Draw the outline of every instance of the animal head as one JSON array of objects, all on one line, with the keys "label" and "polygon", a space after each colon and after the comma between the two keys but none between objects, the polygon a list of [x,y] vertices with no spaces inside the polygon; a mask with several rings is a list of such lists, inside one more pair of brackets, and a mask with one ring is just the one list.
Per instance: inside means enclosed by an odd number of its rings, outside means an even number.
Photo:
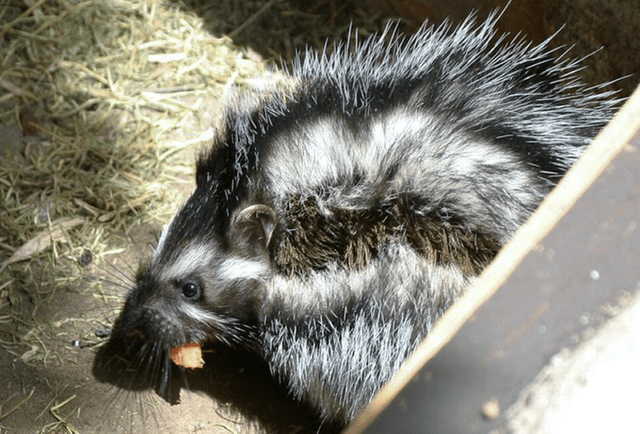
[{"label": "animal head", "polygon": [[211,201],[209,187],[201,184],[163,232],[151,260],[138,271],[135,287],[129,295],[116,328],[124,335],[159,344],[166,350],[190,342],[203,342],[211,339],[230,344],[251,345],[252,330],[257,320],[262,284],[270,272],[269,245],[276,226],[276,215],[272,208],[262,204],[253,204],[242,206],[223,221],[214,220],[218,206]]}]

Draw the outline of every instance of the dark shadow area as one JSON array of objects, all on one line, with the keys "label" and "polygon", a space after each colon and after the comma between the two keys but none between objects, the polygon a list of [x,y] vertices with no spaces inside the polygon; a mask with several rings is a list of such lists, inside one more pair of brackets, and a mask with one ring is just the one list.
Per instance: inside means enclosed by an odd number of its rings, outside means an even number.
[{"label": "dark shadow area", "polygon": [[187,0],[182,3],[205,21],[205,28],[216,37],[230,37],[235,45],[244,47],[251,53],[279,65],[281,60],[288,62],[292,60],[297,52],[302,52],[307,46],[321,50],[329,40],[329,47],[334,42],[345,41],[351,28],[358,29],[361,38],[375,32],[381,32],[389,21],[400,21],[399,32],[410,33],[418,27],[410,20],[402,19],[393,9],[381,6],[381,2],[351,1],[327,1],[313,2],[293,0],[232,2],[223,1]]},{"label": "dark shadow area", "polygon": [[286,389],[271,376],[267,364],[255,354],[221,345],[213,345],[204,348],[203,356],[205,363],[204,369],[186,370],[171,363],[170,368],[170,384],[165,388],[161,383],[161,375],[159,370],[150,373],[148,365],[141,369],[136,368],[139,362],[125,354],[124,348],[128,348],[130,354],[136,354],[138,349],[117,340],[111,340],[98,350],[93,367],[93,374],[98,381],[110,384],[122,389],[135,392],[146,391],[156,394],[171,405],[180,404],[181,391],[188,390],[203,394],[226,406],[224,410],[228,417],[233,419],[240,415],[248,421],[257,423],[270,433],[290,433],[293,427],[300,427],[300,432],[332,434],[339,432],[342,427],[323,424],[317,417],[313,410],[291,399]]}]

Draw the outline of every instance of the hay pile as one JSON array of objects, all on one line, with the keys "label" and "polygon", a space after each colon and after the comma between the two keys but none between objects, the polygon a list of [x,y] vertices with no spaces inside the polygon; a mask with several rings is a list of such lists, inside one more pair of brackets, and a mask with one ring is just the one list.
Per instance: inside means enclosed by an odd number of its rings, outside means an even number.
[{"label": "hay pile", "polygon": [[[2,10],[5,25],[0,28],[5,37],[0,48],[3,54],[0,85],[6,92],[0,98],[0,120],[5,130],[19,127],[29,137],[22,146],[14,143],[14,152],[4,152],[0,173],[2,249],[11,251],[51,227],[75,232],[75,244],[87,246],[97,242],[109,222],[108,229],[125,229],[136,218],[162,217],[174,204],[168,181],[185,178],[190,169],[188,163],[171,166],[166,164],[179,150],[211,137],[210,102],[219,98],[231,84],[241,84],[261,70],[261,64],[246,58],[227,38],[216,38],[204,31],[202,21],[194,15],[186,14],[169,2],[89,1],[77,3],[37,1],[27,14],[7,3]],[[59,225],[60,219],[83,217],[71,226]]]}]

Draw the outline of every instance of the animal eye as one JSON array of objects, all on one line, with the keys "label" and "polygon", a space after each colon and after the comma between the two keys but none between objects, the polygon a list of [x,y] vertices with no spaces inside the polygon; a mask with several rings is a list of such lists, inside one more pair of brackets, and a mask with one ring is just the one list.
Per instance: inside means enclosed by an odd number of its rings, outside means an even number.
[{"label": "animal eye", "polygon": [[197,283],[190,281],[188,282],[183,283],[181,289],[184,296],[188,298],[195,298],[200,295],[200,287]]}]

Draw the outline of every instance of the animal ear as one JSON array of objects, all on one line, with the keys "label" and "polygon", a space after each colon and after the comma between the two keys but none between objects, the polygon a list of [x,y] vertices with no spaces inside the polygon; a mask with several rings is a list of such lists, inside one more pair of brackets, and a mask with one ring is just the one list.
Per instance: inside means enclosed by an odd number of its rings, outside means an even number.
[{"label": "animal ear", "polygon": [[248,251],[259,251],[263,253],[268,253],[268,246],[277,224],[275,211],[271,207],[261,204],[257,204],[248,206],[238,212],[232,221],[232,229],[233,239],[237,246]]}]

